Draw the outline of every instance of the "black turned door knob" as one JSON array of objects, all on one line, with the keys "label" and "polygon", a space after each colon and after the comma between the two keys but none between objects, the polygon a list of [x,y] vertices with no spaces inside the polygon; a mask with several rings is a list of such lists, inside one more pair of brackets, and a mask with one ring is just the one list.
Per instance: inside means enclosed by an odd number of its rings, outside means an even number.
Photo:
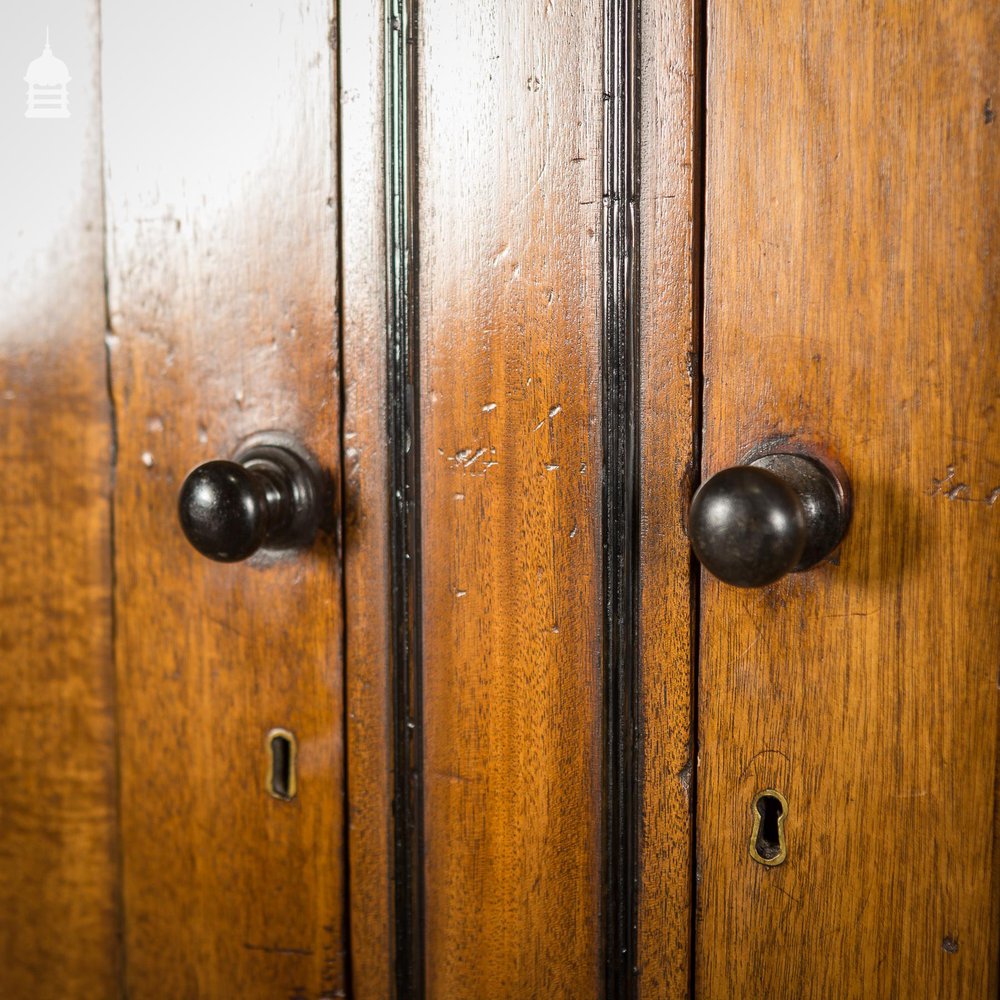
[{"label": "black turned door knob", "polygon": [[689,532],[693,550],[703,566],[721,581],[740,587],[759,587],[775,582],[785,574],[809,569],[832,552],[842,539],[849,521],[848,487],[818,460],[798,454],[769,454],[743,465],[725,469],[710,477],[696,492],[690,508]]},{"label": "black turned door knob", "polygon": [[244,445],[231,460],[213,460],[198,466],[186,477],[179,494],[178,509],[181,526],[189,542],[203,555],[220,562],[234,562],[246,559],[262,550],[271,551],[304,548],[311,544],[319,527],[328,493],[321,472],[311,456],[284,436],[262,435]]}]

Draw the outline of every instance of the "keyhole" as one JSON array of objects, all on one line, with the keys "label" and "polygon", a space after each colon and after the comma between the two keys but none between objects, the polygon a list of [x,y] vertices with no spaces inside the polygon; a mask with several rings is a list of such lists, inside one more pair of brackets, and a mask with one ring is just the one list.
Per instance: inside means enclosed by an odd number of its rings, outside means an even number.
[{"label": "keyhole", "polygon": [[295,797],[297,788],[296,766],[297,760],[297,742],[294,734],[287,730],[278,728],[270,730],[267,737],[268,763],[266,785],[268,791],[273,797],[286,801]]},{"label": "keyhole", "polygon": [[773,789],[766,789],[755,796],[752,807],[753,817],[753,828],[750,840],[750,854],[755,861],[768,866],[780,865],[786,858],[786,846],[784,832],[784,825],[788,810],[787,802],[782,794]]}]

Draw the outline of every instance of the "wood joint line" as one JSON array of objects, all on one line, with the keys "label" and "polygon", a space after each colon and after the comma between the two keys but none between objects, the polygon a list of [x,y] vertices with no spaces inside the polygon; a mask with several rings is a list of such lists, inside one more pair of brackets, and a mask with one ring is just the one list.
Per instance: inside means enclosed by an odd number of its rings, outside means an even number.
[{"label": "wood joint line", "polygon": [[423,882],[421,599],[419,377],[419,340],[417,318],[417,279],[415,143],[415,61],[414,0],[385,0],[385,154],[387,322],[387,438],[389,454],[389,508],[390,636],[393,719],[393,793],[394,973],[397,1000],[424,997]]},{"label": "wood joint line", "polygon": [[604,188],[602,334],[603,489],[603,633],[602,646],[604,689],[604,942],[605,994],[608,1000],[623,1000],[637,996],[638,839],[640,790],[639,676],[636,655],[636,620],[639,560],[639,354],[637,260],[638,133],[639,129],[637,0],[606,0],[604,50]]}]

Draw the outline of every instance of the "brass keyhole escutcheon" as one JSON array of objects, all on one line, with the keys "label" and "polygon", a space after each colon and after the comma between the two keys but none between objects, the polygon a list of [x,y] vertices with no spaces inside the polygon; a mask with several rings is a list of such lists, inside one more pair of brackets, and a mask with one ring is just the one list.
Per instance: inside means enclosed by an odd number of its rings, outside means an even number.
[{"label": "brass keyhole escutcheon", "polygon": [[784,796],[775,789],[766,789],[755,794],[752,805],[753,825],[749,847],[751,857],[757,862],[766,866],[777,866],[785,861],[787,852],[784,826],[788,811],[788,803]]},{"label": "brass keyhole escutcheon", "polygon": [[297,757],[298,749],[296,737],[291,731],[283,728],[274,728],[267,735],[267,764],[266,789],[272,797],[285,801],[291,801],[297,795]]}]

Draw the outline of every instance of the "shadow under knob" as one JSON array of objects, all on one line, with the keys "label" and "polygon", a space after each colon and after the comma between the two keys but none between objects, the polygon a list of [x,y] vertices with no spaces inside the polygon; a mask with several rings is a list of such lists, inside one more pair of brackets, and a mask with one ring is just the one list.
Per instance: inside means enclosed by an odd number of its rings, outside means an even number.
[{"label": "shadow under knob", "polygon": [[260,550],[281,550],[305,547],[311,543],[319,525],[323,493],[322,480],[314,463],[305,455],[283,445],[258,444],[244,449],[232,460],[213,460],[198,466],[185,479],[178,498],[178,512],[182,529],[189,542],[203,555],[220,562],[234,562],[247,559]]},{"label": "shadow under knob", "polygon": [[820,462],[802,455],[778,454],[764,456],[746,465],[725,469],[709,478],[696,493],[690,508],[689,531],[694,552],[704,567],[723,582],[742,587],[760,587],[774,582],[788,573],[806,570],[830,554],[841,540],[848,525],[847,492],[838,479]]}]

